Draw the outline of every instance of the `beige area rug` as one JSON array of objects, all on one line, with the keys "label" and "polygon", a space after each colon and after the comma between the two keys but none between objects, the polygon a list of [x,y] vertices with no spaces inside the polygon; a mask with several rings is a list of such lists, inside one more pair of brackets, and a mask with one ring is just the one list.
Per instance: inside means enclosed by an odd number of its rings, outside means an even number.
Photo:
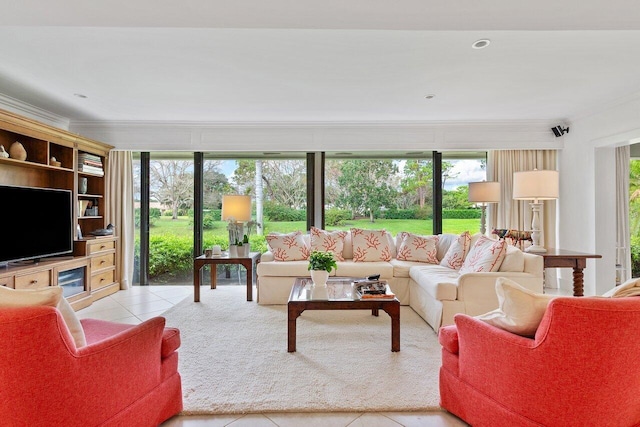
[{"label": "beige area rug", "polygon": [[262,306],[246,300],[246,288],[239,286],[221,286],[214,290],[202,287],[201,303],[194,303],[191,296],[165,313],[168,325],[181,329],[182,346],[179,350],[179,371],[182,377],[185,414],[217,414],[234,413],[332,411],[421,411],[439,409],[438,370],[441,363],[440,349],[435,333],[410,307],[401,308],[401,352],[391,352],[390,317],[381,310],[378,318],[366,310],[334,311],[305,311],[297,320],[297,353],[287,353],[287,306]]}]

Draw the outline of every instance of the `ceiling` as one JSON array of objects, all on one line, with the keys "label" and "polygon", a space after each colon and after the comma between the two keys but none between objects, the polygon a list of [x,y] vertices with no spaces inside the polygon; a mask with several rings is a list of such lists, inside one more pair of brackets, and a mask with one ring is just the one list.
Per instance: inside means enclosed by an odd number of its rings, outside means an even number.
[{"label": "ceiling", "polygon": [[[76,121],[261,122],[424,122],[532,120],[563,121],[601,109],[620,100],[640,95],[640,9],[636,0],[607,2],[593,0],[517,2],[512,0],[465,0],[444,2],[432,0],[237,0],[232,2],[215,0],[114,0],[109,2],[20,0],[4,1],[0,18],[0,93]],[[489,47],[479,50],[471,48],[474,40],[491,39]]]}]

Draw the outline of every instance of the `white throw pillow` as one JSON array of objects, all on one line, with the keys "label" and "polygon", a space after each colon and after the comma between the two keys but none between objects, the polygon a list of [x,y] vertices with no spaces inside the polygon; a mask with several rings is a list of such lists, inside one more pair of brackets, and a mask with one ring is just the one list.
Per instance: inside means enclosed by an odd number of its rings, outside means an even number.
[{"label": "white throw pillow", "polygon": [[354,262],[363,262],[390,261],[393,255],[392,250],[392,240],[386,230],[367,230],[356,228],[351,228],[351,233],[353,244],[353,258]]},{"label": "white throw pillow", "polygon": [[471,236],[469,232],[465,231],[452,242],[442,260],[440,265],[457,270],[459,270],[463,264],[465,258],[470,248]]},{"label": "white throw pillow", "polygon": [[640,295],[640,278],[633,278],[628,280],[622,284],[613,288],[602,295],[604,297],[609,297],[614,298],[636,296]]},{"label": "white throw pillow", "polygon": [[345,239],[348,233],[345,231],[326,231],[315,227],[311,227],[310,232],[311,251],[315,251],[332,252],[337,261],[344,261],[343,252]]},{"label": "white throw pillow", "polygon": [[402,237],[397,249],[397,254],[396,258],[399,260],[408,261],[421,262],[433,264],[438,264],[437,253],[437,248],[438,236],[421,236],[406,232],[397,233]]},{"label": "white throw pillow", "polygon": [[38,306],[43,305],[57,308],[60,312],[73,338],[77,348],[82,347],[86,345],[86,338],[83,329],[72,308],[63,296],[63,291],[61,287],[57,286],[53,286],[34,289],[22,289],[16,290],[2,286],[0,286],[0,307],[19,307]]},{"label": "white throw pillow", "polygon": [[512,245],[507,244],[507,247],[505,257],[498,271],[503,272],[523,272],[524,270],[525,259],[524,254],[521,250],[516,247]]},{"label": "white throw pillow", "polygon": [[269,251],[273,253],[274,259],[277,261],[284,261],[307,260],[310,253],[310,248],[304,240],[302,233],[299,231],[288,233],[289,234],[271,233],[265,237],[269,248]]},{"label": "white throw pillow", "polygon": [[482,236],[476,242],[470,250],[465,259],[460,269],[460,274],[464,274],[474,272],[493,272],[497,271],[504,260],[507,248],[507,243],[503,240],[498,241]]},{"label": "white throw pillow", "polygon": [[499,308],[482,315],[476,316],[476,318],[494,326],[519,335],[530,337],[534,336],[547,308],[549,303],[555,296],[536,293],[525,288],[512,280],[501,277],[497,279],[495,287],[499,302]]}]

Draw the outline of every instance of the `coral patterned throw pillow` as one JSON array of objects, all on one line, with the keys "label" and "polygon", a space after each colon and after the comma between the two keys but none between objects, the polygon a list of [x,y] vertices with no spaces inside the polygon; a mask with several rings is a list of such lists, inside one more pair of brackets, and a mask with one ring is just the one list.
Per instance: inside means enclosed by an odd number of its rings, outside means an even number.
[{"label": "coral patterned throw pillow", "polygon": [[492,240],[482,235],[470,250],[460,270],[460,274],[475,272],[490,272],[497,271],[505,257],[507,248],[507,244],[505,240]]},{"label": "coral patterned throw pillow", "polygon": [[469,250],[471,241],[471,236],[469,232],[465,231],[452,243],[441,261],[440,265],[457,270],[460,269]]},{"label": "coral patterned throw pillow", "polygon": [[337,261],[344,261],[343,253],[344,243],[347,233],[346,231],[334,231],[330,232],[315,227],[311,227],[310,234],[311,251],[318,250],[316,251],[332,252]]},{"label": "coral patterned throw pillow", "polygon": [[438,236],[421,236],[406,232],[401,232],[401,242],[398,247],[396,256],[397,260],[423,262],[433,264],[438,264],[437,253],[437,248]]},{"label": "coral patterned throw pillow", "polygon": [[305,243],[301,231],[298,231],[287,234],[271,233],[265,237],[269,248],[269,251],[273,253],[274,259],[277,261],[287,261],[304,260],[308,259],[310,252],[309,246]]},{"label": "coral patterned throw pillow", "polygon": [[391,245],[386,230],[367,230],[356,228],[351,228],[351,233],[353,244],[353,258],[354,262],[363,262],[390,261],[392,257]]}]

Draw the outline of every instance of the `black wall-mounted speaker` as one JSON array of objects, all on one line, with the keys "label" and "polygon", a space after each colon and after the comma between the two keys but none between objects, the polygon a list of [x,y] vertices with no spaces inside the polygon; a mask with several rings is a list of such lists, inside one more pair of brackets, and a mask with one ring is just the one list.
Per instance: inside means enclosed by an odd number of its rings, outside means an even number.
[{"label": "black wall-mounted speaker", "polygon": [[566,133],[569,133],[569,127],[564,128],[561,126],[554,126],[556,127],[552,127],[551,129],[556,137],[560,137]]}]

